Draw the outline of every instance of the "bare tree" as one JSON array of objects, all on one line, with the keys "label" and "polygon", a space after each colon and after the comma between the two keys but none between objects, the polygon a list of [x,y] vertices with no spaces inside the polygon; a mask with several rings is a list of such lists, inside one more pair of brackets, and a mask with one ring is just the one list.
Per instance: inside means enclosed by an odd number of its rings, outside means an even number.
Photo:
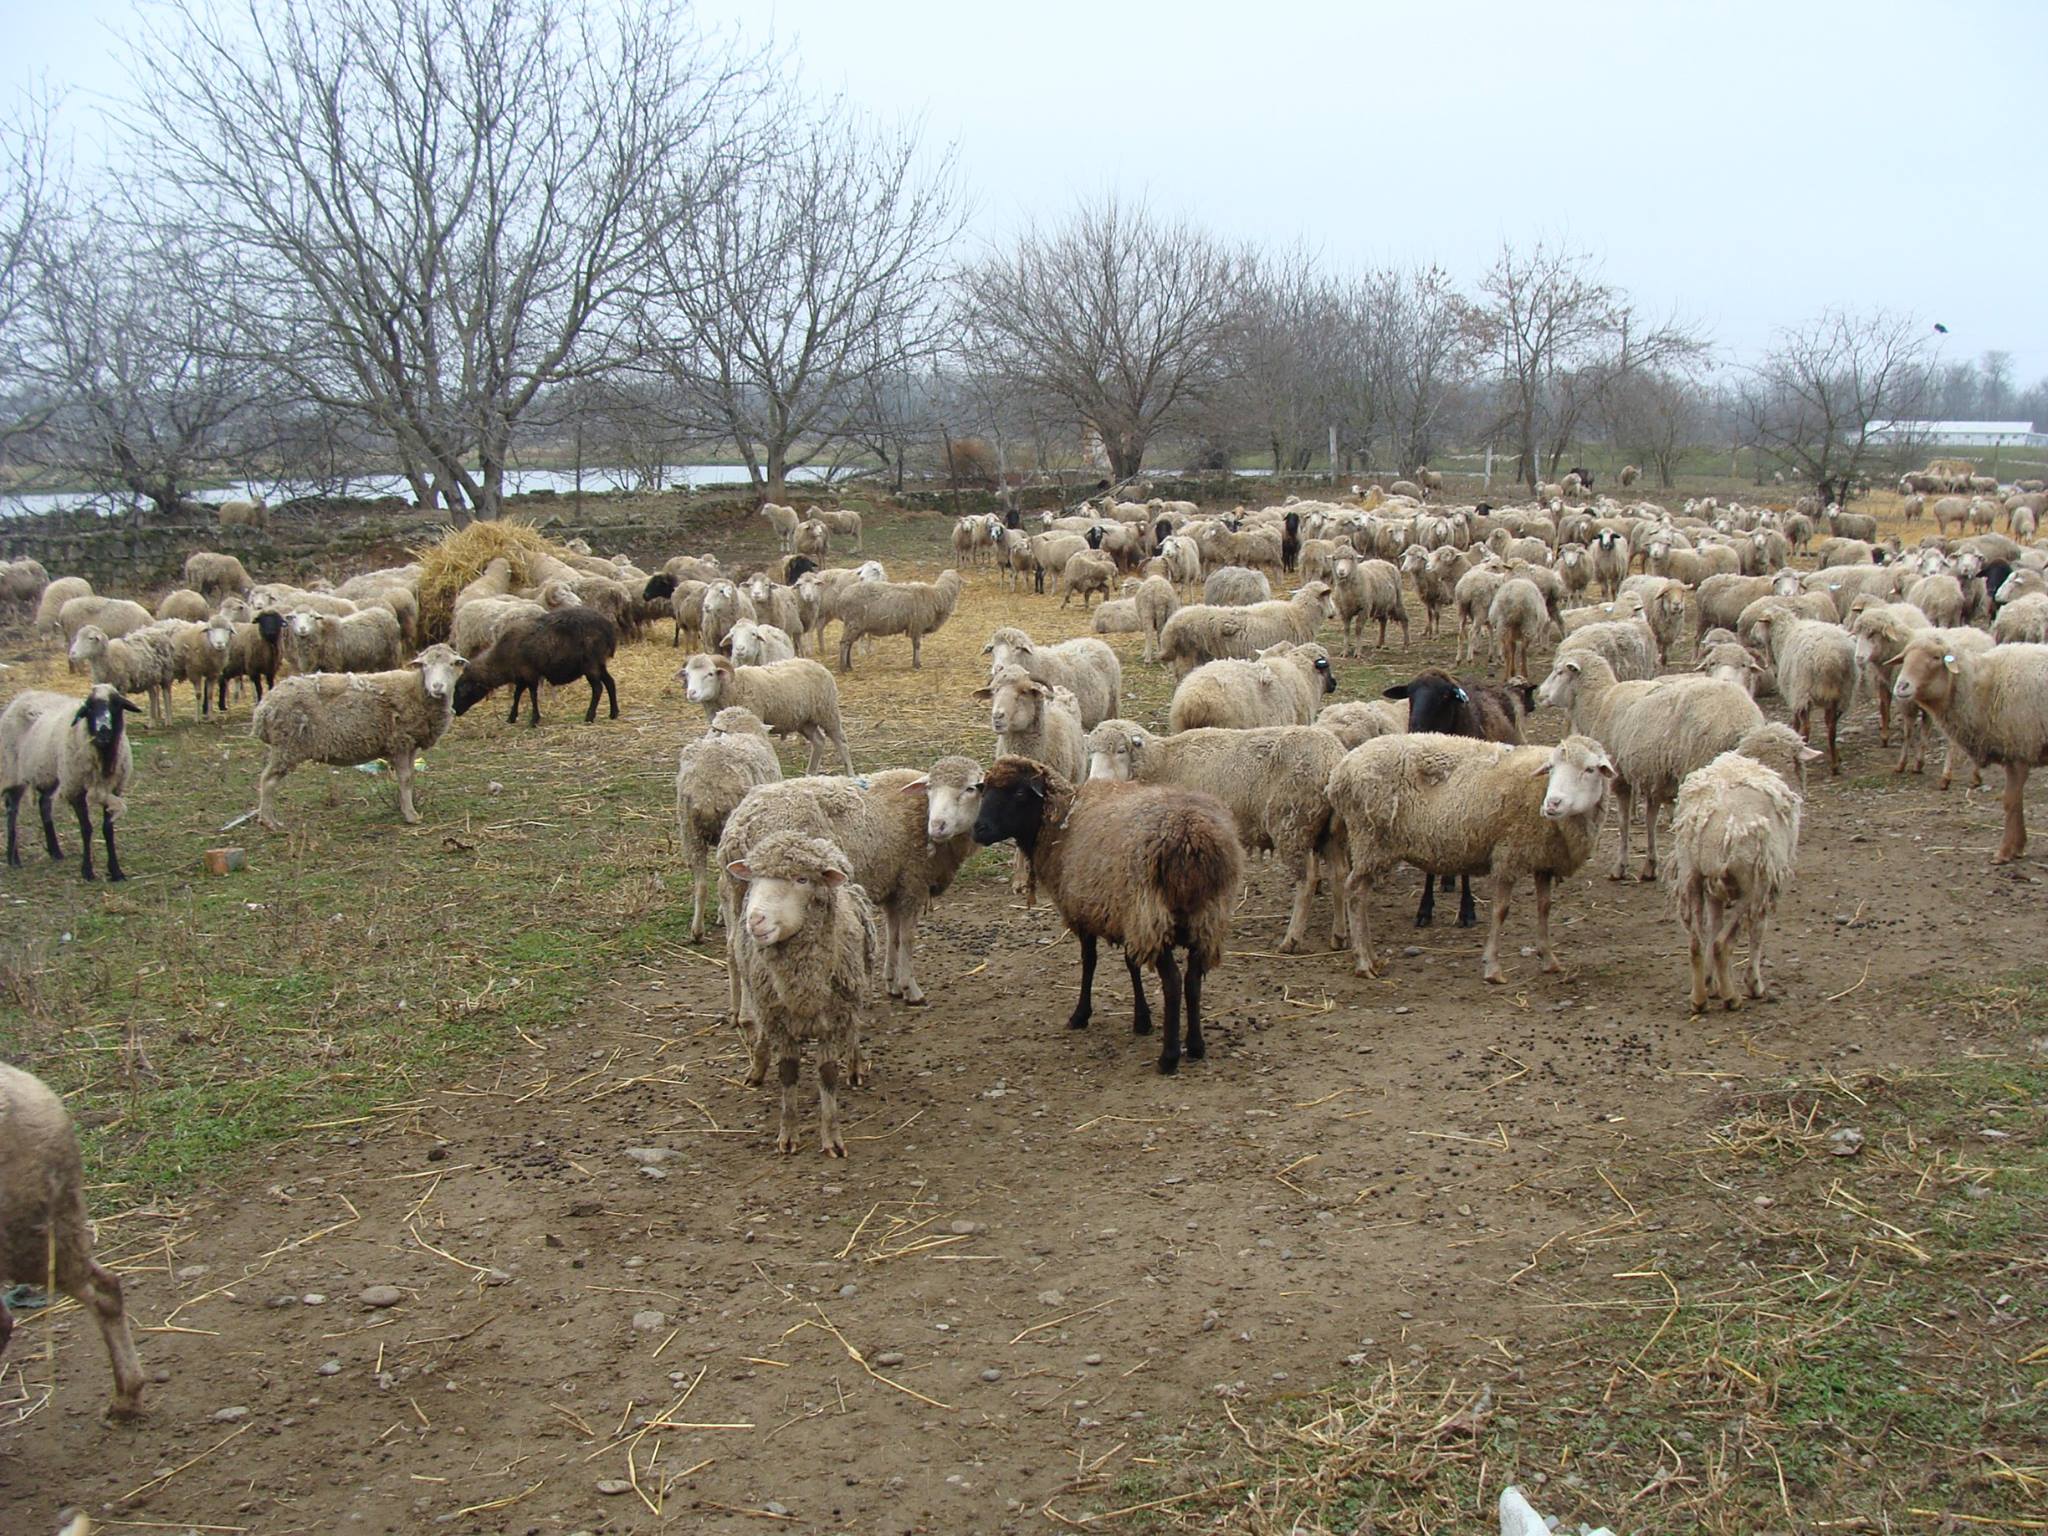
[{"label": "bare tree", "polygon": [[874,402],[870,387],[897,378],[934,354],[941,340],[940,262],[960,225],[949,155],[928,170],[916,133],[874,131],[841,106],[786,130],[797,109],[788,102],[769,114],[772,135],[754,168],[707,207],[665,210],[646,299],[637,316],[641,356],[673,383],[701,423],[727,436],[745,459],[753,485],[779,500],[788,473],[849,438]]},{"label": "bare tree", "polygon": [[1676,369],[1642,369],[1617,382],[1603,400],[1602,413],[1610,443],[1624,455],[1655,470],[1661,488],[1673,487],[1679,460],[1685,449],[1702,440],[1707,424],[1706,404],[1699,383],[1690,373]]},{"label": "bare tree", "polygon": [[237,306],[239,322],[306,399],[390,435],[421,499],[451,498],[458,521],[497,510],[514,426],[544,389],[610,363],[617,300],[636,280],[662,231],[644,216],[656,173],[668,179],[671,216],[692,213],[672,193],[715,156],[745,65],[688,31],[673,0],[626,0],[602,13],[571,0],[248,0],[238,14],[195,0],[173,0],[169,24],[140,41],[135,75],[151,92],[131,113],[149,168],[223,269],[219,292]]},{"label": "bare tree", "polygon": [[1533,484],[1544,461],[1554,474],[1584,417],[1609,390],[1636,370],[1674,364],[1698,356],[1703,344],[1692,330],[1671,320],[1655,326],[1638,317],[1626,296],[1599,278],[1591,257],[1538,243],[1526,255],[1507,244],[1479,284],[1482,299],[1470,316],[1478,341],[1492,355],[1503,394],[1505,425],[1517,449],[1517,476]]},{"label": "bare tree", "polygon": [[1817,485],[1831,489],[1865,471],[1880,449],[1872,430],[1889,421],[1917,416],[1927,386],[1926,343],[1921,324],[1912,317],[1882,310],[1863,313],[1832,308],[1800,328],[1780,331],[1772,348],[1739,392],[1749,440]]},{"label": "bare tree", "polygon": [[52,108],[46,100],[23,99],[0,124],[0,451],[20,437],[34,432],[47,418],[54,402],[45,369],[37,365],[36,291],[67,212],[62,181],[52,157]]},{"label": "bare tree", "polygon": [[[1245,276],[1245,295],[1229,386],[1216,403],[1220,415],[1255,425],[1270,455],[1274,474],[1303,473],[1326,446],[1330,431],[1336,424],[1345,368],[1354,360],[1352,326],[1355,316],[1346,309],[1347,293],[1320,274],[1308,252],[1298,250],[1250,263]],[[1211,427],[1211,438],[1231,435]]]},{"label": "bare tree", "polygon": [[1407,471],[1427,463],[1437,445],[1445,414],[1457,391],[1469,380],[1475,344],[1468,324],[1469,306],[1442,269],[1432,266],[1376,274],[1372,282],[1372,300],[1380,312],[1378,356],[1396,464]]},{"label": "bare tree", "polygon": [[1138,475],[1147,447],[1162,428],[1184,423],[1190,408],[1210,396],[1231,368],[1242,311],[1247,263],[1199,228],[1156,220],[1142,207],[1127,207],[1113,198],[1081,207],[1062,227],[1027,232],[1010,251],[971,268],[962,282],[963,324],[983,365],[1059,402],[1100,435],[1117,479]]}]

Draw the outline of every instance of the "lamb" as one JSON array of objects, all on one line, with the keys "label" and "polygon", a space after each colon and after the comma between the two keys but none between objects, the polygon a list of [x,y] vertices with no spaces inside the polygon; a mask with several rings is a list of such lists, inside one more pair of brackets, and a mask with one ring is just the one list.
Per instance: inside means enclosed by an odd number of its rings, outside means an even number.
[{"label": "lamb", "polygon": [[1206,604],[1178,608],[1162,629],[1158,653],[1183,677],[1196,665],[1222,658],[1246,658],[1278,643],[1308,644],[1323,622],[1336,616],[1328,584],[1309,581],[1287,600],[1262,602],[1243,607],[1225,607]]},{"label": "lamb", "polygon": [[1337,689],[1325,648],[1313,644],[1296,646],[1283,643],[1264,650],[1252,659],[1222,658],[1192,670],[1177,686],[1169,707],[1169,729],[1175,733],[1201,727],[1226,728],[1311,724],[1323,696]]},{"label": "lamb", "polygon": [[734,624],[726,638],[725,649],[737,666],[757,666],[794,658],[797,653],[795,641],[787,631],[773,624],[761,624],[742,620]]},{"label": "lamb", "polygon": [[258,823],[269,830],[282,830],[275,811],[275,789],[294,767],[309,761],[346,766],[383,759],[394,773],[401,819],[410,825],[420,820],[411,792],[416,754],[436,744],[452,718],[453,693],[466,660],[444,643],[425,648],[408,667],[380,673],[306,674],[285,678],[254,709],[250,732],[270,749],[258,781]]},{"label": "lamb", "polygon": [[1902,655],[1894,688],[1895,699],[1925,708],[1956,743],[1976,761],[1997,763],[2005,767],[2004,833],[1992,864],[2010,863],[2025,851],[2024,788],[2031,767],[2048,763],[2048,644],[2001,644],[1980,655],[1945,647],[1937,634],[1914,639]]},{"label": "lamb", "polygon": [[827,840],[779,831],[762,840],[745,858],[728,861],[725,873],[748,888],[744,906],[730,930],[731,965],[757,1010],[760,1058],[774,1057],[781,1086],[777,1147],[785,1154],[796,1151],[797,1088],[803,1042],[817,1042],[821,1151],[832,1158],[847,1155],[839,1124],[837,1093],[840,1076],[856,1077],[860,1034],[883,958],[880,926],[869,896],[853,883],[847,856]]},{"label": "lamb", "polygon": [[174,674],[174,660],[170,647],[154,646],[132,631],[128,638],[113,638],[97,626],[89,624],[80,629],[70,648],[70,660],[89,669],[96,684],[109,684],[122,694],[147,694],[151,724],[168,723],[171,685]]},{"label": "lamb", "polygon": [[255,585],[241,562],[236,556],[208,551],[195,551],[185,559],[183,570],[186,585],[213,601],[229,596],[247,596]]},{"label": "lamb", "polygon": [[1528,747],[1432,734],[1407,734],[1369,741],[1344,756],[1327,785],[1332,811],[1347,830],[1349,867],[1345,888],[1357,975],[1381,974],[1373,947],[1369,900],[1374,883],[1400,862],[1443,874],[1492,875],[1494,886],[1491,920],[1481,970],[1490,984],[1507,980],[1498,962],[1499,941],[1514,884],[1525,875],[1534,875],[1539,949],[1546,972],[1562,970],[1548,937],[1552,882],[1582,867],[1592,851],[1615,765],[1596,741],[1574,733],[1556,747]]},{"label": "lamb", "polygon": [[1083,549],[1070,556],[1063,566],[1059,583],[1062,593],[1060,606],[1064,608],[1072,597],[1078,593],[1083,596],[1085,612],[1091,594],[1107,595],[1117,576],[1117,564],[1111,557],[1090,549]]},{"label": "lamb", "polygon": [[[1270,850],[1296,877],[1293,905],[1279,952],[1292,954],[1302,949],[1318,879],[1318,857],[1335,858],[1341,850],[1325,792],[1330,776],[1347,749],[1330,730],[1300,726],[1261,727],[1247,730],[1199,729],[1165,737],[1153,736],[1132,721],[1103,721],[1086,738],[1088,778],[1175,785],[1212,794],[1230,810],[1241,846],[1248,851]],[[1332,948],[1341,948],[1345,941],[1342,897],[1333,906]]]},{"label": "lamb", "polygon": [[1379,647],[1385,648],[1388,622],[1399,623],[1405,648],[1410,640],[1409,624],[1403,600],[1400,570],[1389,562],[1377,559],[1363,560],[1347,553],[1335,561],[1330,585],[1336,613],[1344,628],[1346,656],[1362,655],[1366,624],[1377,621]]},{"label": "lamb", "polygon": [[[20,801],[28,788],[35,788],[47,849],[53,859],[63,857],[52,818],[53,796],[71,807],[81,829],[81,878],[95,881],[91,812],[98,811],[110,882],[125,879],[116,848],[113,822],[125,811],[125,794],[132,771],[132,752],[123,728],[125,715],[141,709],[108,683],[96,683],[84,700],[34,689],[17,696],[0,715],[0,795],[7,807],[7,863],[18,868],[17,818]],[[0,1226],[0,1249],[4,1249],[5,1228]]]},{"label": "lamb", "polygon": [[840,596],[840,672],[851,671],[853,641],[868,636],[907,635],[911,643],[911,666],[920,669],[921,638],[943,626],[955,610],[962,584],[958,571],[946,569],[932,582],[858,581],[850,584]]},{"label": "lamb", "polygon": [[1514,575],[1500,585],[1489,604],[1487,624],[1501,648],[1504,675],[1511,680],[1523,676],[1531,642],[1541,640],[1547,632],[1549,619],[1542,592],[1531,581]]},{"label": "lamb", "polygon": [[260,702],[266,688],[275,686],[280,663],[285,616],[274,610],[255,615],[253,621],[232,623],[231,637],[217,682],[217,706],[224,713],[227,706],[228,682],[233,679],[246,677],[252,681],[256,701]]},{"label": "lamb", "polygon": [[1272,600],[1271,583],[1264,573],[1239,565],[1224,565],[1209,573],[1203,585],[1203,604],[1211,606],[1245,606]]},{"label": "lamb", "polygon": [[1819,756],[1786,727],[1771,723],[1746,734],[1736,746],[1685,777],[1675,804],[1671,882],[1678,918],[1688,937],[1693,1011],[1705,1011],[1710,995],[1719,994],[1726,1009],[1741,1006],[1729,971],[1737,928],[1746,930],[1749,953],[1745,990],[1752,999],[1766,996],[1762,974],[1764,928],[1796,867],[1801,816],[1804,763]]},{"label": "lamb", "polygon": [[975,697],[990,704],[991,727],[997,737],[997,754],[1025,756],[1046,764],[1070,779],[1080,779],[1085,765],[1085,731],[1078,703],[1070,689],[1039,680],[1019,665],[1011,664],[996,667],[989,684],[975,691]]},{"label": "lamb", "polygon": [[[889,994],[915,1007],[926,1000],[913,972],[916,926],[927,906],[945,892],[973,848],[972,829],[981,804],[982,767],[970,757],[948,756],[937,759],[928,771],[886,769],[859,781],[842,778],[800,778],[751,790],[729,819],[719,845],[720,866],[745,855],[767,834],[793,830],[829,840],[847,855],[853,877],[883,913],[885,937],[882,979]],[[755,1045],[748,1082],[759,1084],[767,1063],[759,1053],[752,1000],[735,972],[729,978],[732,1011]],[[730,944],[736,901],[734,887],[721,881],[721,898]],[[857,1058],[850,1065],[857,1081],[864,1073]]]},{"label": "lamb", "polygon": [[711,855],[718,846],[730,817],[751,789],[782,780],[779,762],[763,722],[747,708],[729,707],[715,713],[704,736],[682,747],[675,786],[680,849],[692,872],[693,892],[690,941],[701,941],[705,931],[703,912]]},{"label": "lamb", "polygon": [[1640,682],[1619,682],[1601,657],[1580,655],[1560,659],[1536,694],[1538,703],[1565,708],[1573,730],[1599,740],[1616,768],[1621,835],[1612,879],[1628,879],[1628,855],[1635,799],[1641,797],[1644,806],[1646,853],[1641,879],[1657,878],[1657,812],[1673,798],[1685,775],[1734,745],[1744,734],[1765,722],[1752,696],[1740,685],[1707,676],[1681,675]]},{"label": "lamb", "polygon": [[1848,631],[1835,624],[1767,612],[1755,619],[1754,631],[1772,656],[1779,694],[1792,712],[1792,727],[1806,738],[1813,709],[1819,708],[1824,715],[1830,774],[1840,775],[1837,732],[1840,717],[1854,705],[1860,673],[1854,641]]},{"label": "lamb", "polygon": [[386,609],[377,608],[342,617],[300,610],[292,613],[285,634],[285,657],[296,672],[385,672],[401,666],[403,661],[402,632],[396,617]]},{"label": "lamb", "polygon": [[737,667],[725,657],[700,653],[690,656],[675,676],[685,682],[687,697],[703,707],[708,720],[726,706],[745,707],[762,719],[771,734],[804,737],[811,747],[806,773],[814,773],[828,741],[837,748],[844,773],[852,774],[851,760],[841,720],[837,687],[829,671],[819,662],[803,657],[756,667]]},{"label": "lamb", "polygon": [[[99,1327],[110,1361],[115,1386],[107,1417],[124,1421],[141,1415],[144,1380],[131,1335],[120,1278],[95,1260],[84,1191],[84,1167],[75,1128],[62,1099],[34,1075],[10,1065],[0,1064],[0,1219],[0,1291],[10,1284],[49,1285],[76,1301]],[[0,1299],[0,1350],[14,1329],[14,1318]]]},{"label": "lamb", "polygon": [[574,605],[508,626],[486,650],[471,658],[455,686],[453,710],[459,716],[506,682],[514,686],[508,723],[516,723],[522,694],[530,696],[529,728],[539,725],[538,691],[542,681],[561,687],[581,677],[591,688],[585,723],[594,722],[601,693],[609,701],[609,719],[620,716],[616,688],[608,665],[618,646],[618,630],[611,620],[593,607]]},{"label": "lamb", "polygon": [[1104,642],[1086,637],[1050,645],[1041,645],[1019,628],[1006,626],[993,631],[981,654],[991,658],[991,675],[1013,663],[1047,685],[1068,687],[1076,697],[1084,730],[1118,714],[1122,679],[1121,664],[1115,652]]},{"label": "lamb", "polygon": [[784,554],[795,554],[795,539],[800,520],[794,508],[765,501],[757,514],[767,520],[777,536],[779,547]]},{"label": "lamb", "polygon": [[175,619],[203,624],[211,617],[212,608],[205,598],[190,589],[174,589],[159,600],[155,610],[156,620]]},{"label": "lamb", "polygon": [[1315,727],[1330,732],[1347,750],[1383,735],[1403,733],[1406,729],[1408,710],[1405,704],[1380,699],[1343,701],[1326,705],[1316,716]]},{"label": "lamb", "polygon": [[1067,1024],[1082,1029],[1090,1020],[1098,943],[1104,939],[1122,945],[1134,993],[1133,1032],[1149,1034],[1152,1020],[1143,989],[1142,968],[1154,965],[1161,980],[1164,1020],[1159,1072],[1173,1074],[1180,1066],[1183,981],[1172,951],[1185,950],[1186,1056],[1198,1060],[1206,1055],[1200,1004],[1203,977],[1223,959],[1244,859],[1227,810],[1211,796],[1177,787],[1093,781],[1078,787],[1044,764],[1006,756],[989,769],[973,838],[984,846],[1013,839],[1079,944],[1082,966],[1080,996]]}]

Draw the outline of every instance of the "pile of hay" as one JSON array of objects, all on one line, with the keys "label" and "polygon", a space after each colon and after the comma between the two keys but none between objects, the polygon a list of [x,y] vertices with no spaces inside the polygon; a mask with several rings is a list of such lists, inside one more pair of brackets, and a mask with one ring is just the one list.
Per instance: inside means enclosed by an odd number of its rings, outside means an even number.
[{"label": "pile of hay", "polygon": [[492,560],[503,556],[510,562],[514,587],[538,586],[533,567],[537,557],[561,559],[571,553],[564,545],[548,540],[528,525],[504,520],[476,521],[461,529],[447,528],[437,542],[413,550],[422,567],[418,588],[420,643],[425,645],[449,638],[456,594],[482,574]]}]

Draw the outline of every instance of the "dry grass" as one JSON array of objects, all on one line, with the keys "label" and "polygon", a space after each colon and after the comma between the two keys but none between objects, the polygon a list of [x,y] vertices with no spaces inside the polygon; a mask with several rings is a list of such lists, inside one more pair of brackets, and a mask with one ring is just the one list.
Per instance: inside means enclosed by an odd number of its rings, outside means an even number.
[{"label": "dry grass", "polygon": [[476,521],[461,529],[447,529],[438,540],[413,551],[423,568],[419,583],[419,638],[423,645],[448,639],[457,594],[483,573],[493,559],[504,557],[511,565],[514,586],[535,585],[531,568],[534,557],[545,554],[560,558],[570,553],[566,548],[543,537],[529,525],[510,520]]}]

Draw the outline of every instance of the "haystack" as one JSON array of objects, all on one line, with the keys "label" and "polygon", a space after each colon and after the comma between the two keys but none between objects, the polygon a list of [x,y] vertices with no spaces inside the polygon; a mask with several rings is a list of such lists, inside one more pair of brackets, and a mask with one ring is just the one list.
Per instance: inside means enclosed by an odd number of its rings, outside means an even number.
[{"label": "haystack", "polygon": [[422,568],[418,589],[420,643],[444,642],[450,635],[455,597],[466,585],[478,578],[493,559],[503,557],[510,563],[515,587],[537,586],[542,578],[535,574],[535,562],[543,556],[560,560],[571,553],[564,545],[548,540],[526,524],[503,520],[489,520],[444,530],[438,541],[413,551]]}]

